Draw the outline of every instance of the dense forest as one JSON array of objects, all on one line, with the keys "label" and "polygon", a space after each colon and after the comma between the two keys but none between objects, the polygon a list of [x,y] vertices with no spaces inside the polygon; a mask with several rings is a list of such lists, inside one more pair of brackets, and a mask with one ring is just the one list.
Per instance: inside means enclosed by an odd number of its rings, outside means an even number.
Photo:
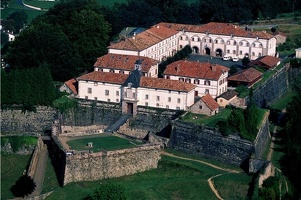
[{"label": "dense forest", "polygon": [[[65,0],[58,4],[42,15],[38,17],[25,29],[20,34],[14,42],[7,43],[2,50],[2,54],[13,70],[18,69],[37,67],[44,65],[48,66],[54,80],[59,81],[65,81],[76,76],[81,73],[91,70],[93,65],[97,58],[107,53],[107,48],[109,42],[118,38],[118,33],[125,27],[131,26],[147,28],[162,21],[170,22],[194,24],[206,23],[210,21],[227,22],[252,23],[252,20],[258,19],[275,18],[280,12],[287,12],[300,9],[301,5],[300,1],[282,0],[278,1],[268,0],[257,0],[253,1],[241,0],[202,0],[191,3],[181,0],[130,0],[125,3],[116,3],[111,7],[107,7],[100,5],[94,0]],[[23,13],[12,13],[5,22],[3,21],[4,28],[9,28],[18,32],[22,26],[26,21],[27,16]],[[8,40],[4,36],[2,40]]]}]

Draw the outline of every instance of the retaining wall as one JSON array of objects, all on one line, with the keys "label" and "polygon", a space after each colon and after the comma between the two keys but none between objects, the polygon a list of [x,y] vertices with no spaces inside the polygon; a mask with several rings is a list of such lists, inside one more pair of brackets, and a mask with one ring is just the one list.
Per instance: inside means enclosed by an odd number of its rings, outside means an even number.
[{"label": "retaining wall", "polygon": [[119,177],[136,173],[141,172],[152,169],[157,168],[158,162],[160,158],[160,145],[145,145],[138,147],[134,148],[111,151],[105,151],[94,153],[75,153],[75,155],[66,156],[66,161],[64,179],[64,185],[71,182],[99,180],[109,178],[115,177]]},{"label": "retaining wall", "polygon": [[263,121],[262,127],[260,129],[257,138],[254,142],[242,139],[237,135],[231,135],[226,137],[221,134],[217,129],[213,128],[196,125],[192,123],[184,122],[177,119],[174,123],[172,133],[169,141],[168,146],[174,149],[188,153],[217,160],[225,163],[237,165],[241,165],[244,161],[248,161],[248,160],[253,153],[256,158],[260,158],[265,150],[269,135],[268,118],[268,114]]},{"label": "retaining wall", "polygon": [[27,173],[27,175],[31,177],[32,179],[33,177],[37,166],[38,158],[39,160],[39,155],[41,151],[44,147],[44,145],[43,141],[41,137],[39,137],[37,143],[37,144],[34,150],[30,163]]}]

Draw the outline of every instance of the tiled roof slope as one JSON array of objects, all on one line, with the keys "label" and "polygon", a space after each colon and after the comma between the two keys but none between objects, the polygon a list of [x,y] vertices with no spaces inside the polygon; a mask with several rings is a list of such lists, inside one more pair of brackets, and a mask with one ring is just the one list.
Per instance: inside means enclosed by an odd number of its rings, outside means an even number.
[{"label": "tiled roof slope", "polygon": [[256,38],[256,37],[264,39],[269,39],[273,38],[273,35],[264,32],[258,31],[248,31],[237,26],[232,24],[226,23],[222,23],[212,22],[202,25],[190,25],[184,24],[168,23],[162,22],[156,25],[163,26],[179,31],[183,31],[199,33],[204,33],[220,35],[230,35],[242,37]]},{"label": "tiled roof slope", "polygon": [[216,98],[223,98],[227,100],[229,100],[238,95],[238,93],[233,90],[229,90],[223,93],[219,96]]},{"label": "tiled roof slope", "polygon": [[120,84],[120,85],[124,83],[128,76],[127,74],[114,73],[104,72],[97,71],[93,71],[93,72],[83,75],[77,78],[78,82],[80,80],[89,81],[93,81],[109,83]]},{"label": "tiled roof slope", "polygon": [[172,80],[160,78],[153,78],[145,77],[141,77],[140,83],[140,87],[151,88],[156,89],[160,89],[177,91],[181,91],[188,92],[196,88],[196,86],[192,84],[176,80]]},{"label": "tiled roof slope", "polygon": [[212,111],[216,110],[219,106],[217,102],[214,100],[210,94],[206,94],[205,96],[201,97],[202,101],[206,104],[211,111]]},{"label": "tiled roof slope", "polygon": [[269,67],[270,68],[276,66],[277,64],[280,60],[281,59],[271,56],[265,56],[259,59],[259,61],[263,64]]},{"label": "tiled roof slope", "polygon": [[107,54],[103,56],[98,58],[94,65],[94,67],[108,68],[112,69],[127,70],[131,71],[134,70],[134,65],[137,60],[140,59],[142,63],[142,72],[148,72],[152,66],[157,64],[159,62],[158,61],[151,58],[139,56],[129,55],[109,54]]},{"label": "tiled roof slope", "polygon": [[184,60],[180,60],[169,64],[164,72],[164,75],[174,75],[179,76],[196,78],[214,80],[218,80],[223,73],[229,71],[229,68],[216,64],[212,64],[208,62],[196,62]]},{"label": "tiled roof slope", "polygon": [[262,76],[263,73],[262,73],[259,71],[253,68],[249,68],[238,72],[232,76],[228,77],[228,81],[235,81],[246,82],[248,83],[253,81]]},{"label": "tiled roof slope", "polygon": [[65,82],[65,84],[74,94],[78,94],[78,90],[77,92],[78,86],[77,81],[74,77],[73,79],[71,79]]},{"label": "tiled roof slope", "polygon": [[[180,81],[174,80],[170,80],[159,78],[140,77],[140,87],[158,89],[169,90],[178,91],[182,91],[187,92],[193,90],[196,86],[192,84]],[[77,80],[92,81],[110,83],[123,85],[129,76],[128,74],[123,74],[107,72],[94,71],[94,72],[89,73],[77,78]]]},{"label": "tiled roof slope", "polygon": [[141,51],[162,41],[178,33],[178,31],[164,27],[165,26],[155,26],[140,33],[135,36],[130,38],[126,38],[125,40],[120,40],[122,41],[113,44],[108,47],[110,49],[119,49],[137,51]]}]

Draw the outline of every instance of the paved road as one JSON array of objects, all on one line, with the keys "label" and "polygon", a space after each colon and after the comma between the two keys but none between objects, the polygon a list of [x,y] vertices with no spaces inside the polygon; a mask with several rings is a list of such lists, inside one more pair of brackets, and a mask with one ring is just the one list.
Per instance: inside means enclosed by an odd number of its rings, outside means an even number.
[{"label": "paved road", "polygon": [[242,64],[241,60],[240,60],[236,62],[230,61],[225,61],[221,59],[223,58],[219,57],[213,57],[206,55],[202,55],[190,54],[188,60],[193,61],[206,62],[210,61],[209,62],[213,64],[217,64],[222,65],[229,68],[233,65],[235,64],[239,65],[243,65]]}]

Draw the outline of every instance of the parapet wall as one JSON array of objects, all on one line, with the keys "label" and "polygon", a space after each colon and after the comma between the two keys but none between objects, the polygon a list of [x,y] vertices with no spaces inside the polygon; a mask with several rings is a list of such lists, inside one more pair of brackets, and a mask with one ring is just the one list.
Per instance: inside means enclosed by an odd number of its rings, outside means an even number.
[{"label": "parapet wall", "polygon": [[266,147],[267,142],[269,137],[268,114],[267,114],[260,129],[257,137],[254,142],[242,139],[237,135],[230,135],[226,137],[221,134],[217,129],[208,127],[199,126],[192,123],[184,122],[177,119],[174,123],[173,128],[170,140],[168,146],[174,149],[188,153],[217,160],[226,163],[240,166],[243,162],[248,160],[253,153],[256,159],[260,159]]},{"label": "parapet wall", "polygon": [[160,159],[160,145],[145,145],[140,147],[119,150],[111,151],[105,151],[94,153],[87,153],[89,152],[74,154],[75,155],[66,156],[66,160],[64,180],[64,185],[71,182],[99,180],[109,178],[115,177],[119,177],[157,168],[158,162]]},{"label": "parapet wall", "polygon": [[41,137],[39,137],[37,143],[37,144],[34,150],[30,163],[29,168],[27,172],[27,175],[31,177],[32,178],[33,178],[35,170],[36,170],[38,160],[39,156],[39,155],[41,151],[44,147],[44,145],[43,141]]}]

